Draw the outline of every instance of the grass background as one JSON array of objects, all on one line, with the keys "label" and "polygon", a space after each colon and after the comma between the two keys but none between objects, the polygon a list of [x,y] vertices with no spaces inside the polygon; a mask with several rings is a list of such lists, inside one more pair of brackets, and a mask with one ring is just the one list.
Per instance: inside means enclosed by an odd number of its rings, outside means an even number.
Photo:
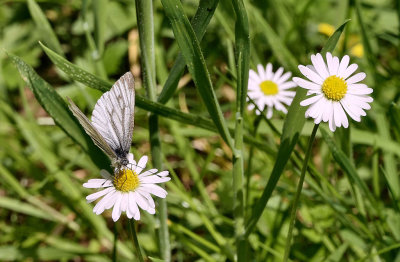
[{"label": "grass background", "polygon": [[[166,184],[170,249],[160,248],[159,233],[163,220],[144,213],[138,227],[140,244],[148,256],[162,258],[171,257],[171,261],[232,261],[237,250],[238,216],[234,215],[234,195],[232,173],[234,156],[228,129],[235,129],[237,87],[246,70],[236,68],[235,53],[246,32],[234,30],[239,1],[182,1],[182,7],[173,9],[180,2],[171,0],[153,1],[154,49],[142,52],[136,13],[140,2],[103,0],[95,1],[0,1],[0,116],[0,260],[113,261],[114,229],[118,232],[117,260],[134,259],[127,219],[123,218],[113,224],[110,211],[96,217],[92,212],[93,204],[87,204],[84,197],[91,192],[80,185],[89,179],[98,177],[100,168],[108,168],[107,160],[91,142],[65,107],[64,97],[69,96],[89,116],[98,98],[125,72],[131,70],[135,77],[137,97],[132,151],[136,158],[153,151],[153,164],[171,172],[172,180]],[[399,181],[400,129],[399,29],[400,7],[397,1],[380,0],[354,1],[261,0],[244,2],[248,17],[250,37],[249,67],[254,69],[258,63],[273,63],[275,69],[281,66],[298,76],[297,63],[308,64],[310,54],[318,52],[327,44],[329,34],[350,18],[335,48],[334,55],[349,54],[360,70],[367,73],[366,83],[374,89],[372,108],[359,124],[351,120],[350,129],[338,129],[333,136],[323,124],[317,137],[301,197],[290,258],[294,261],[400,261],[400,185]],[[244,211],[248,261],[280,261],[283,257],[292,201],[294,196],[308,137],[314,125],[308,120],[302,129],[302,111],[298,105],[293,105],[289,117],[276,113],[270,122],[244,109],[243,115]],[[160,135],[161,152],[154,153],[154,143],[150,143],[149,128]],[[258,223],[248,230],[257,208],[263,211]],[[155,55],[146,67],[142,66],[145,52]],[[295,150],[286,150],[285,138],[289,138]],[[152,35],[147,21],[142,32]],[[149,95],[149,81],[154,83],[153,94]],[[189,59],[194,63],[181,73]],[[195,35],[199,41],[183,42]],[[192,21],[193,28],[186,21],[183,13]],[[263,192],[271,194],[261,202]],[[156,74],[142,76],[144,70]],[[154,129],[154,115],[159,127]],[[161,162],[154,163],[155,153]]]}]

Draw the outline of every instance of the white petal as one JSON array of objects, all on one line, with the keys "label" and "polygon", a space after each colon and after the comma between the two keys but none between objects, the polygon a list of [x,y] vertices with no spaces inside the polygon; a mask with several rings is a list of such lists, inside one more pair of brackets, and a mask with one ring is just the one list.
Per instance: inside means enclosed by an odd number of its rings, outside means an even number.
[{"label": "white petal", "polygon": [[112,182],[111,180],[101,179],[90,179],[88,182],[83,184],[83,187],[88,188],[99,188],[112,186]]},{"label": "white petal", "polygon": [[348,88],[347,93],[355,95],[364,95],[371,94],[373,91],[373,89],[368,87],[364,84],[351,84],[353,85],[349,85]]},{"label": "white petal", "polygon": [[280,101],[285,104],[289,106],[290,106],[293,100],[293,97],[287,97],[281,96],[280,98],[279,96],[279,101]]},{"label": "white petal", "polygon": [[127,158],[129,162],[130,163],[134,162],[134,155],[132,153],[128,153]]},{"label": "white petal", "polygon": [[169,171],[163,171],[156,174],[159,175],[157,176],[164,177],[169,175]]},{"label": "white petal", "polygon": [[153,176],[148,176],[143,178],[139,178],[140,182],[141,183],[145,184],[154,183],[152,184],[159,183],[163,183],[168,181],[172,178],[168,177],[159,177],[156,175],[151,175]]},{"label": "white petal", "polygon": [[344,74],[346,70],[349,63],[350,59],[348,55],[345,55],[342,59],[339,66],[337,74],[339,77],[343,77]]},{"label": "white petal", "polygon": [[116,191],[111,191],[106,195],[97,203],[93,209],[93,212],[97,214],[98,215],[102,213],[105,209],[105,207],[108,202],[115,192]]},{"label": "white petal", "polygon": [[296,93],[295,91],[282,91],[280,92],[279,93],[280,96],[294,97]]},{"label": "white petal", "polygon": [[349,85],[362,81],[366,76],[366,74],[362,72],[360,73],[358,73],[354,75],[345,81]]},{"label": "white petal", "polygon": [[320,109],[323,111],[322,119],[325,123],[326,122],[331,119],[333,114],[334,114],[333,107],[333,102],[324,98],[321,98],[325,100],[324,103],[324,107]]},{"label": "white petal", "polygon": [[332,71],[332,66],[333,60],[332,56],[330,52],[327,52],[326,55],[326,59],[328,70],[329,75],[334,75],[330,72]]},{"label": "white petal", "polygon": [[276,109],[285,113],[286,115],[287,111],[287,110],[278,100],[274,100],[274,105]]},{"label": "white petal", "polygon": [[337,129],[336,128],[334,121],[334,116],[333,111],[331,115],[330,114],[329,123],[329,127],[332,132],[333,132]]},{"label": "white petal", "polygon": [[358,66],[357,64],[351,64],[346,70],[341,77],[344,77],[342,78],[346,79],[357,70]]},{"label": "white petal", "polygon": [[266,73],[264,67],[260,64],[258,64],[257,67],[259,77],[263,80],[263,79],[267,79],[265,77]]},{"label": "white petal", "polygon": [[348,103],[346,99],[342,99],[340,102],[342,105],[344,109],[351,118],[356,121],[359,122],[361,121],[360,115],[358,115],[354,112],[352,110],[349,106]]},{"label": "white petal", "polygon": [[112,218],[115,223],[120,217],[121,215],[121,208],[122,194],[120,194],[117,199],[113,208],[112,214]]},{"label": "white petal", "polygon": [[107,188],[101,191],[91,194],[86,197],[87,202],[89,203],[94,201],[100,197],[116,189],[114,187],[110,187],[108,188]]},{"label": "white petal", "polygon": [[337,126],[344,126],[342,127],[347,128],[348,126],[348,120],[346,115],[344,111],[340,102],[334,102],[335,110],[335,122],[337,118],[340,119],[341,125],[336,123]]},{"label": "white petal", "polygon": [[135,220],[139,220],[140,218],[140,212],[137,205],[136,200],[135,200],[133,192],[129,192],[129,205],[128,207]]},{"label": "white petal", "polygon": [[109,209],[114,206],[115,203],[119,196],[120,196],[121,192],[119,191],[116,191],[112,192],[112,195],[110,195],[106,203],[105,204],[105,210]]},{"label": "white petal", "polygon": [[138,191],[137,192],[141,194],[142,196],[146,198],[151,208],[155,208],[155,203],[150,194],[151,193],[145,192],[147,191],[141,190],[140,188],[136,190]]},{"label": "white petal", "polygon": [[322,98],[323,95],[321,94],[322,95],[317,95],[306,99],[301,102],[300,105],[303,106],[307,106],[311,104],[313,104],[318,101],[318,100]]},{"label": "white petal", "polygon": [[136,202],[141,209],[146,210],[148,209],[149,205],[147,201],[142,195],[137,192],[133,192],[135,200],[136,200]]},{"label": "white petal", "polygon": [[283,71],[283,67],[280,67],[275,73],[273,79],[271,80],[275,83],[277,83],[277,82],[282,75]]},{"label": "white petal", "polygon": [[[321,85],[323,82],[323,80],[320,75],[319,75],[310,69],[302,65],[299,65],[298,67],[301,73],[305,76],[310,80],[315,83]],[[293,80],[295,82],[299,85],[301,86],[297,80],[296,82],[297,77],[294,77]]]},{"label": "white petal", "polygon": [[257,74],[257,73],[250,69],[249,71],[249,75],[250,79],[257,83],[261,83],[262,81],[258,75]]},{"label": "white petal", "polygon": [[273,76],[272,70],[273,68],[271,63],[268,63],[266,67],[266,80],[271,80]]},{"label": "white petal", "polygon": [[141,185],[140,189],[145,191],[149,193],[159,197],[161,198],[165,198],[167,194],[167,191],[161,187],[157,185],[153,184],[144,184],[142,185]]},{"label": "white petal", "polygon": [[279,86],[280,85],[282,84],[290,78],[292,74],[291,72],[286,72],[286,73],[282,75],[283,76],[279,78],[276,82]]},{"label": "white petal", "polygon": [[282,90],[289,89],[297,86],[298,85],[294,82],[291,81],[284,83],[280,85],[279,84],[279,89]]},{"label": "white petal", "polygon": [[126,193],[122,193],[121,207],[121,211],[124,212],[126,212],[128,205],[128,195],[130,194]]},{"label": "white petal", "polygon": [[142,156],[140,159],[136,168],[135,171],[138,174],[140,174],[143,169],[145,168],[148,160],[148,157],[146,156]]},{"label": "white petal", "polygon": [[254,104],[249,104],[247,108],[249,111],[253,110],[255,108]]},{"label": "white petal", "polygon": [[321,77],[322,79],[326,79],[329,75],[324,61],[323,58],[320,53],[317,53],[314,57],[312,54],[311,58],[312,64],[313,62],[314,67],[317,72]]},{"label": "white petal", "polygon": [[352,95],[348,94],[347,97],[348,99],[352,99],[351,100],[352,105],[357,106],[363,109],[368,110],[372,107],[366,102],[362,99],[364,97],[360,96]]},{"label": "white petal", "polygon": [[155,174],[158,170],[156,169],[151,169],[149,170],[148,170],[137,176],[140,177],[138,178],[144,177]]},{"label": "white petal", "polygon": [[373,102],[373,98],[369,96],[365,95],[353,95],[348,93],[344,96],[347,97],[349,100],[350,98],[349,103],[350,103],[355,99],[361,101],[366,102],[364,103],[369,103]]},{"label": "white petal", "polygon": [[294,77],[293,80],[296,84],[303,88],[313,90],[320,90],[321,88],[320,84],[318,84],[302,79],[303,78]]},{"label": "white petal", "polygon": [[268,107],[267,114],[266,115],[267,119],[271,119],[271,118],[273,114],[273,112],[272,107]]}]

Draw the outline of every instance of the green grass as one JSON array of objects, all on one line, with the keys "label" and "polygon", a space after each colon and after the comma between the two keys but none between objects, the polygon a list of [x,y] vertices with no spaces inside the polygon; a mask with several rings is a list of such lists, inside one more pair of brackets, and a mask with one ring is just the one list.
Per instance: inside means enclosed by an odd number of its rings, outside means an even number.
[{"label": "green grass", "polygon": [[[98,98],[126,71],[132,70],[136,83],[135,126],[131,151],[135,156],[150,155],[150,166],[170,171],[172,179],[165,185],[168,195],[165,201],[158,201],[155,216],[142,212],[141,220],[136,223],[139,244],[148,261],[282,261],[286,247],[291,211],[313,122],[304,118],[305,109],[299,105],[307,93],[299,88],[287,115],[275,111],[271,120],[247,110],[246,94],[249,69],[272,62],[275,70],[281,66],[299,77],[298,64],[310,64],[310,54],[329,51],[338,56],[348,54],[367,76],[364,82],[374,90],[372,107],[360,123],[351,120],[349,129],[339,128],[333,135],[325,124],[321,124],[313,145],[296,216],[289,259],[295,261],[400,261],[400,76],[400,5],[394,1],[362,0],[353,1],[203,0],[119,1],[112,0],[86,1],[43,0],[0,1],[0,179],[0,261],[127,261],[136,261],[127,218],[123,215],[117,223],[113,223],[109,210],[97,217],[92,211],[94,205],[86,203],[85,196],[94,192],[81,186],[90,178],[98,178],[100,169],[110,169],[109,160],[92,142],[66,106],[67,95],[89,116]],[[317,30],[323,22],[338,30],[330,38]],[[361,56],[355,51],[361,44],[364,50]],[[118,243],[113,241],[116,228]]]}]

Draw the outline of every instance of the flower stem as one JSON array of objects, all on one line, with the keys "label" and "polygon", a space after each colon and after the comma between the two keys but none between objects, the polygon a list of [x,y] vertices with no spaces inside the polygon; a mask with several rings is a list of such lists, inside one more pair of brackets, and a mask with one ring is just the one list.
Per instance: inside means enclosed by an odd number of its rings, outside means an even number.
[{"label": "flower stem", "polygon": [[316,124],[313,129],[310,137],[304,160],[303,165],[301,172],[300,179],[298,184],[296,193],[292,208],[291,210],[290,223],[288,234],[286,241],[284,258],[284,262],[288,261],[289,254],[290,252],[291,242],[295,221],[297,208],[299,201],[307,168],[309,159],[311,154],[311,151],[314,139],[319,126],[319,124]]},{"label": "flower stem", "polygon": [[142,255],[140,246],[138,240],[136,231],[135,224],[133,219],[129,219],[130,228],[132,239],[133,245],[138,261],[143,262],[144,262],[143,256]]},{"label": "flower stem", "polygon": [[118,236],[117,225],[118,224],[114,223],[114,240],[113,247],[112,260],[113,262],[117,261],[117,246]]}]

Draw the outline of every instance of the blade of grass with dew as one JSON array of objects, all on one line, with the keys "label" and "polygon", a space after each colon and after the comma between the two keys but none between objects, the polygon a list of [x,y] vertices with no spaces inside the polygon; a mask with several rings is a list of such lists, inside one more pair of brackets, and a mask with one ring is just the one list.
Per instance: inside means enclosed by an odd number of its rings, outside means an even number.
[{"label": "blade of grass with dew", "polygon": [[37,4],[35,0],[28,0],[27,2],[29,11],[36,25],[38,30],[39,30],[42,41],[43,41],[60,55],[64,56],[64,53],[62,49],[59,41],[57,37],[45,15],[38,4]]},{"label": "blade of grass with dew", "polygon": [[[192,26],[196,36],[200,43],[204,35],[207,27],[213,15],[218,4],[219,0],[200,0],[198,8],[194,16],[191,21]],[[158,98],[158,102],[164,104],[172,97],[178,86],[178,83],[184,71],[186,64],[183,56],[180,52],[170,72],[162,90]]]},{"label": "blade of grass with dew", "polygon": [[[304,115],[306,109],[300,106],[300,102],[306,97],[306,90],[302,88],[298,88],[293,101],[289,109],[283,128],[281,139],[281,144],[278,151],[277,160],[274,166],[270,177],[260,199],[256,203],[253,209],[252,215],[247,223],[246,230],[246,236],[249,236],[255,227],[264,210],[267,203],[287,163],[300,135],[302,129],[306,120]],[[328,40],[321,53],[332,52],[334,49],[348,21],[347,20],[340,26]]]},{"label": "blade of grass with dew", "polygon": [[182,3],[178,0],[162,0],[162,1],[166,15],[170,21],[177,41],[181,51],[184,57],[189,70],[196,85],[198,91],[208,111],[210,116],[218,130],[222,138],[223,138],[230,148],[233,148],[232,142],[232,138],[229,132],[215,93],[213,87],[200,45],[189,21],[183,10]]},{"label": "blade of grass with dew", "polygon": [[235,31],[235,52],[237,73],[236,104],[235,127],[233,158],[233,179],[234,201],[233,211],[235,222],[235,237],[237,256],[237,261],[245,261],[247,257],[246,251],[247,245],[244,235],[245,234],[244,207],[245,200],[244,183],[244,163],[243,140],[243,113],[246,106],[247,89],[248,85],[249,71],[250,45],[249,30],[249,24],[246,10],[242,0],[236,0],[232,2],[236,14]]},{"label": "blade of grass with dew", "polygon": [[[136,106],[143,109],[161,116],[183,123],[203,128],[217,133],[217,129],[212,121],[207,118],[197,115],[186,113],[180,111],[149,100],[141,96],[137,95],[135,97]],[[89,87],[105,92],[111,89],[112,83],[101,79],[90,73],[82,69],[63,58],[42,44],[41,43],[43,49],[55,65],[65,73],[72,79],[84,84]],[[268,147],[262,142],[253,138],[251,135],[245,134],[244,137],[244,141],[255,146],[261,150],[271,155],[276,153]],[[234,134],[234,129],[230,129],[230,133]]]},{"label": "blade of grass with dew", "polygon": [[[147,91],[147,95],[150,101],[156,101],[156,70],[155,59],[154,36],[154,29],[153,6],[152,1],[144,0],[136,0],[136,7],[137,21],[139,32],[139,36],[141,55],[141,64],[143,79],[143,84]],[[171,250],[167,220],[168,219],[166,198],[158,198],[159,210],[157,214],[160,223],[160,227],[158,233],[159,237],[160,253],[161,257],[167,262],[171,260]],[[161,141],[159,129],[158,118],[157,114],[151,114],[149,117],[149,131],[152,160],[153,166],[160,171],[162,168],[162,156]],[[161,185],[164,189],[165,185]]]},{"label": "blade of grass with dew", "polygon": [[78,144],[87,152],[95,164],[96,163],[100,168],[109,169],[109,160],[101,150],[96,147],[80,125],[76,118],[72,114],[65,102],[49,84],[36,74],[32,67],[31,67],[18,57],[11,54],[8,54],[11,59],[20,72],[21,76],[31,89],[35,95],[36,98],[43,107],[60,127]]}]

